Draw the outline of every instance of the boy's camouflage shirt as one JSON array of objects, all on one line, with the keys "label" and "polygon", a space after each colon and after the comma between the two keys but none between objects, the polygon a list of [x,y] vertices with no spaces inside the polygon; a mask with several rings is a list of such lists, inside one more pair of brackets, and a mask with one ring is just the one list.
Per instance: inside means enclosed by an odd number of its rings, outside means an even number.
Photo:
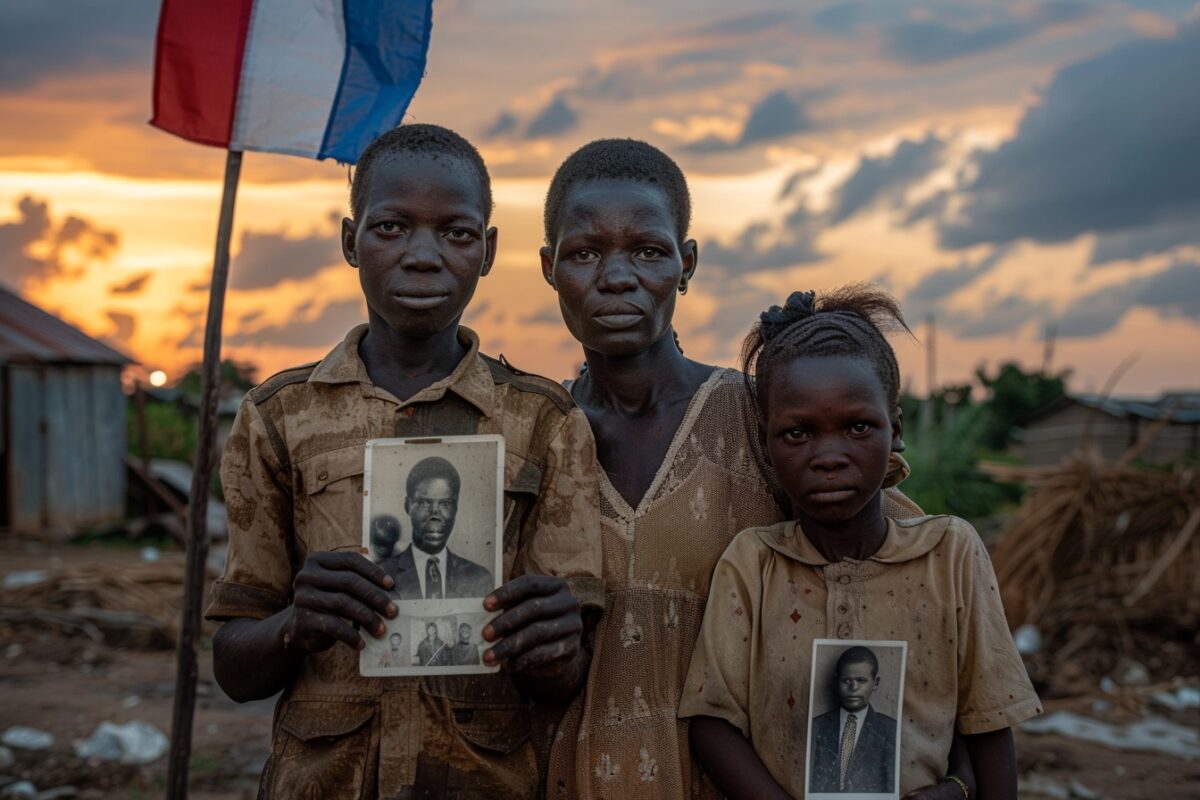
[{"label": "boy's camouflage shirt", "polygon": [[[293,579],[310,552],[361,547],[364,444],[375,437],[500,433],[505,437],[503,566],[505,580],[528,572],[563,576],[585,608],[603,609],[595,447],[586,419],[561,386],[478,354],[478,336],[460,327],[460,339],[470,350],[452,374],[403,402],[371,383],[357,349],[368,328],[358,326],[321,362],[276,374],[245,397],[226,445],[221,472],[229,519],[229,550],[224,576],[215,582],[206,616],[213,620],[269,617],[290,605]],[[341,644],[308,658],[276,707],[271,755],[263,774],[261,794],[271,797],[371,798],[450,797],[460,798],[533,797],[538,789],[538,766],[532,741],[533,711],[507,674],[426,678],[366,678],[359,675],[357,652]]]}]

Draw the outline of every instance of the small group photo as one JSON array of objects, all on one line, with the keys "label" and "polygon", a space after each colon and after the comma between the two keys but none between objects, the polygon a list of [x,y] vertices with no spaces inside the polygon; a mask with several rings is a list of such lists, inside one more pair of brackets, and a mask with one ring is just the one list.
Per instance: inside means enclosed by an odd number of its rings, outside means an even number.
[{"label": "small group photo", "polygon": [[495,667],[486,667],[483,662],[483,653],[490,645],[481,638],[483,629],[496,613],[482,611],[453,614],[438,613],[431,605],[432,616],[401,615],[387,622],[388,634],[380,640],[367,636],[367,645],[360,657],[360,670],[363,675],[376,677],[482,673],[495,671]]},{"label": "small group photo", "polygon": [[386,621],[387,637],[369,643],[360,656],[360,671],[365,675],[457,674],[493,671],[482,664],[482,628],[496,614],[483,611],[483,599],[500,584],[502,557],[503,438],[499,436],[461,436],[432,438],[371,440],[366,446],[364,475],[363,544],[366,555],[395,581],[391,593],[400,613],[396,619]]},{"label": "small group photo", "polygon": [[898,783],[903,697],[907,643],[902,641],[835,640],[817,639],[813,646],[808,728],[807,795],[812,800],[895,800],[900,796]]}]

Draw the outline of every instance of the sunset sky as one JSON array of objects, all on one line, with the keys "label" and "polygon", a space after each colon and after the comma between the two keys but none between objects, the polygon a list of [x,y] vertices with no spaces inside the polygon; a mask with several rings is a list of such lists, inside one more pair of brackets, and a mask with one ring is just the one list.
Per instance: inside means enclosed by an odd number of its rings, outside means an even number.
[{"label": "sunset sky", "polygon": [[[965,381],[980,363],[1042,364],[1046,328],[1057,330],[1053,367],[1073,369],[1072,389],[1096,392],[1122,361],[1137,357],[1117,388],[1124,395],[1200,386],[1200,5],[1172,0],[993,2],[639,0],[437,0],[428,69],[407,119],[453,126],[479,146],[493,173],[500,240],[497,268],[483,282],[465,321],[482,335],[484,349],[530,371],[566,378],[582,359],[540,274],[541,206],[549,176],[568,152],[596,137],[627,136],[648,140],[677,158],[689,178],[695,211],[692,235],[701,243],[699,274],[679,308],[677,329],[688,356],[728,365],[758,312],[795,290],[874,280],[896,294],[922,343],[896,339],[907,384],[924,393],[926,318],[937,318],[937,380]],[[200,357],[224,151],[188,143],[149,126],[156,1],[17,0],[0,4],[0,282],[153,368],[177,375]],[[224,353],[258,366],[259,376],[324,355],[365,314],[355,273],[342,262],[336,231],[346,209],[348,169],[335,163],[248,153],[239,191]]]}]

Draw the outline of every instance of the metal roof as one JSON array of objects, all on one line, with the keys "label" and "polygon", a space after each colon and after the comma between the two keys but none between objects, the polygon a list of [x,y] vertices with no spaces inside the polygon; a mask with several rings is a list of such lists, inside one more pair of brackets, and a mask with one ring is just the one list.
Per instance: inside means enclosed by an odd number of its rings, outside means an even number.
[{"label": "metal roof", "polygon": [[133,363],[133,359],[100,342],[53,315],[27,302],[0,286],[0,363],[22,362],[27,363],[78,363],[122,365]]},{"label": "metal roof", "polygon": [[1065,396],[1033,412],[1019,424],[1027,426],[1074,403],[1096,410],[1118,419],[1138,418],[1152,421],[1168,418],[1175,424],[1200,424],[1200,406],[1196,404],[1197,392],[1169,392],[1158,398],[1117,398],[1092,394],[1085,394]]}]

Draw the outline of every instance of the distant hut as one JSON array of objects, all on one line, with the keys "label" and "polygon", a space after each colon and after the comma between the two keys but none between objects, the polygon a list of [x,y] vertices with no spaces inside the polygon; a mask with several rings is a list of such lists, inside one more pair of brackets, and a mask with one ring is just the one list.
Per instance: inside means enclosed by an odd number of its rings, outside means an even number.
[{"label": "distant hut", "polygon": [[1200,392],[1172,392],[1155,399],[1117,398],[1088,395],[1064,396],[1031,414],[1012,434],[1023,450],[1025,463],[1037,466],[1059,464],[1071,453],[1086,445],[1096,449],[1106,460],[1118,459],[1145,436],[1153,435],[1138,454],[1145,463],[1166,464],[1200,456]]},{"label": "distant hut", "polygon": [[0,488],[0,527],[16,531],[71,530],[108,523],[123,517],[125,500],[125,434],[126,400],[121,383],[121,370],[131,359],[0,287]]}]

